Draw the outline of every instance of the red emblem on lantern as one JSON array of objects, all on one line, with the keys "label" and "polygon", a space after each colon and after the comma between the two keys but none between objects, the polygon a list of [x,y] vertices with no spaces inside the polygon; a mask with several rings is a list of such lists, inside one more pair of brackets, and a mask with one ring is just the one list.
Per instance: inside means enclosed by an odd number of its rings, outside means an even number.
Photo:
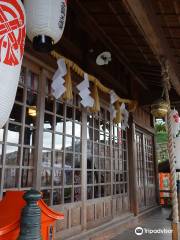
[{"label": "red emblem on lantern", "polygon": [[17,0],[3,0],[1,1],[0,2],[0,62],[1,62],[8,65],[14,66],[19,64],[22,58],[24,51],[24,43],[26,34],[25,25],[25,15],[23,7]]}]

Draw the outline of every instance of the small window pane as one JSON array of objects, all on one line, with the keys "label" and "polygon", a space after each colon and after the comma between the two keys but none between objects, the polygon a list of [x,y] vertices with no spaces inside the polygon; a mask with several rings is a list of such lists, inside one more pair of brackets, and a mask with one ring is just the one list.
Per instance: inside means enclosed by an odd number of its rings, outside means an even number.
[{"label": "small window pane", "polygon": [[71,153],[66,153],[65,158],[65,169],[69,169],[73,168],[73,154]]},{"label": "small window pane", "polygon": [[75,171],[74,174],[74,184],[76,185],[80,185],[81,183],[81,171]]},{"label": "small window pane", "polygon": [[93,197],[93,187],[87,187],[87,199],[92,199]]},{"label": "small window pane", "polygon": [[22,121],[22,106],[18,104],[15,103],[11,112],[10,116],[10,120],[13,121],[21,123]]},{"label": "small window pane", "polygon": [[73,177],[72,171],[68,170],[67,170],[65,172],[65,185],[72,185],[73,181],[72,175]]},{"label": "small window pane", "polygon": [[18,147],[14,146],[11,146],[7,145],[6,148],[6,165],[15,165],[15,166],[19,164],[19,156]]},{"label": "small window pane", "polygon": [[56,124],[55,131],[58,132],[63,133],[64,131],[63,126],[64,128],[64,122],[63,118],[57,117],[56,118]]},{"label": "small window pane", "polygon": [[66,121],[66,134],[68,135],[72,135],[72,130],[73,132],[72,127],[73,129],[73,123],[70,121]]},{"label": "small window pane", "polygon": [[64,116],[64,105],[62,103],[56,102],[56,114],[62,116]]},{"label": "small window pane", "polygon": [[64,203],[70,203],[71,201],[72,189],[70,188],[65,188],[64,191]]},{"label": "small window pane", "polygon": [[24,148],[23,151],[23,160],[22,158],[23,163],[22,161],[23,166],[33,166],[34,161],[33,154],[33,149],[29,148]]},{"label": "small window pane", "polygon": [[75,157],[75,168],[81,168],[81,155],[76,154]]},{"label": "small window pane", "polygon": [[42,166],[45,167],[51,167],[52,159],[52,152],[51,151],[43,150],[42,155]]},{"label": "small window pane", "polygon": [[54,101],[49,98],[45,98],[45,110],[51,112],[53,112],[54,108]]},{"label": "small window pane", "polygon": [[62,190],[60,189],[55,189],[53,192],[53,205],[58,205],[62,203]]},{"label": "small window pane", "polygon": [[76,153],[80,153],[81,151],[81,140],[77,138],[75,138],[75,151]]},{"label": "small window pane", "polygon": [[75,137],[79,137],[80,139],[81,135],[81,125],[76,123],[75,124]]},{"label": "small window pane", "polygon": [[55,168],[54,171],[54,178],[53,176],[54,182],[54,186],[61,186],[62,184],[62,170],[58,169],[60,168]]},{"label": "small window pane", "polygon": [[25,129],[24,138],[24,145],[34,146],[35,144],[35,129],[26,127]]},{"label": "small window pane", "polygon": [[33,170],[27,169],[23,169],[22,172],[21,182],[21,186],[22,188],[27,187],[32,187],[33,185]]},{"label": "small window pane", "polygon": [[63,160],[63,152],[57,151],[56,150],[54,154],[55,154],[54,166],[60,168],[62,168]]},{"label": "small window pane", "polygon": [[74,191],[74,202],[82,201],[81,200],[81,188],[79,187],[80,188],[75,188]]},{"label": "small window pane", "polygon": [[55,149],[60,150],[62,150],[63,144],[63,136],[58,134],[55,134]]},{"label": "small window pane", "polygon": [[43,147],[46,148],[52,148],[52,133],[48,132],[44,132],[43,137]]},{"label": "small window pane", "polygon": [[20,140],[21,130],[21,126],[18,126],[10,123],[9,125],[7,138],[7,142],[12,143],[19,144]]},{"label": "small window pane", "polygon": [[87,184],[92,184],[93,182],[93,172],[88,171],[87,174]]},{"label": "small window pane", "polygon": [[53,127],[54,123],[53,125],[54,118],[53,120],[53,115],[52,115],[45,113],[44,118],[44,129],[47,130],[53,130]]},{"label": "small window pane", "polygon": [[18,182],[19,170],[14,168],[9,168],[11,169],[5,169],[4,182],[4,188],[17,188],[18,186]]},{"label": "small window pane", "polygon": [[66,118],[71,119],[73,119],[73,108],[71,107],[67,107],[66,110]]},{"label": "small window pane", "polygon": [[51,186],[51,180],[52,174],[51,173],[51,169],[48,169],[46,168],[42,170],[41,181],[41,185],[45,187],[47,186]]},{"label": "small window pane", "polygon": [[71,137],[67,137],[66,135],[65,140],[65,147],[66,151],[72,151],[73,149],[73,138]]},{"label": "small window pane", "polygon": [[15,100],[19,102],[23,102],[23,95],[24,89],[22,87],[18,87]]}]

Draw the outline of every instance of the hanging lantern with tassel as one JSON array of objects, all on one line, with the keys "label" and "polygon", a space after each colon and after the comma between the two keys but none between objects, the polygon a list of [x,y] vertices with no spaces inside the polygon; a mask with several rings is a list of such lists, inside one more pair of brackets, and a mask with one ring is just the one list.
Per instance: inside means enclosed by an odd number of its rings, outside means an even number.
[{"label": "hanging lantern with tassel", "polygon": [[169,107],[167,102],[165,100],[161,99],[160,99],[156,101],[151,105],[151,114],[156,117],[160,117],[158,118],[164,117],[166,116],[168,111],[168,107]]},{"label": "hanging lantern with tassel", "polygon": [[25,13],[23,5],[21,0],[11,1],[13,0],[8,0],[4,1],[0,1],[0,20],[1,18],[0,25],[0,74],[1,78],[0,91],[0,128],[2,128],[8,119],[13,106],[17,89],[21,68],[22,60],[24,52],[24,48],[26,32],[25,23]]},{"label": "hanging lantern with tassel", "polygon": [[67,0],[25,0],[24,2],[27,18],[27,35],[29,39],[33,42],[34,49],[38,51],[45,52],[51,51],[53,47],[53,45],[57,43],[61,38],[64,30],[66,20],[67,8]]}]

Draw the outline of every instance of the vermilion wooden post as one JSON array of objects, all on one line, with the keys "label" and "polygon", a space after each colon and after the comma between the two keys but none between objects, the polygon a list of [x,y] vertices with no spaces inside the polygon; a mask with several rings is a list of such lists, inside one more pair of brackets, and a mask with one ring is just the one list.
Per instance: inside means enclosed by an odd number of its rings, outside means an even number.
[{"label": "vermilion wooden post", "polygon": [[24,199],[27,203],[27,205],[23,208],[21,216],[20,229],[20,235],[18,239],[19,240],[40,240],[42,239],[41,234],[41,210],[38,205],[37,203],[42,197],[41,193],[35,190],[30,190],[25,193],[23,197]]}]

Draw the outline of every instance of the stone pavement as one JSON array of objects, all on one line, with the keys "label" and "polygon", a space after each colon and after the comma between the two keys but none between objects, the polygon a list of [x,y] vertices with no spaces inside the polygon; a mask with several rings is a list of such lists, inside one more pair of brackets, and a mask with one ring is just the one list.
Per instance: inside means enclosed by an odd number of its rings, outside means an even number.
[{"label": "stone pavement", "polygon": [[[165,230],[163,229],[171,230],[171,222],[166,219],[168,218],[170,213],[170,209],[166,209],[162,208],[154,213],[154,214],[144,219],[142,223],[141,223],[136,227],[140,227],[143,228],[143,234],[139,235],[136,235],[135,232],[135,228],[131,229],[128,230],[119,235],[112,239],[113,240],[171,240],[172,238],[172,234],[170,233],[154,233],[150,234],[146,233],[145,232],[152,230]],[[141,233],[142,232],[142,228],[138,231]]]}]

